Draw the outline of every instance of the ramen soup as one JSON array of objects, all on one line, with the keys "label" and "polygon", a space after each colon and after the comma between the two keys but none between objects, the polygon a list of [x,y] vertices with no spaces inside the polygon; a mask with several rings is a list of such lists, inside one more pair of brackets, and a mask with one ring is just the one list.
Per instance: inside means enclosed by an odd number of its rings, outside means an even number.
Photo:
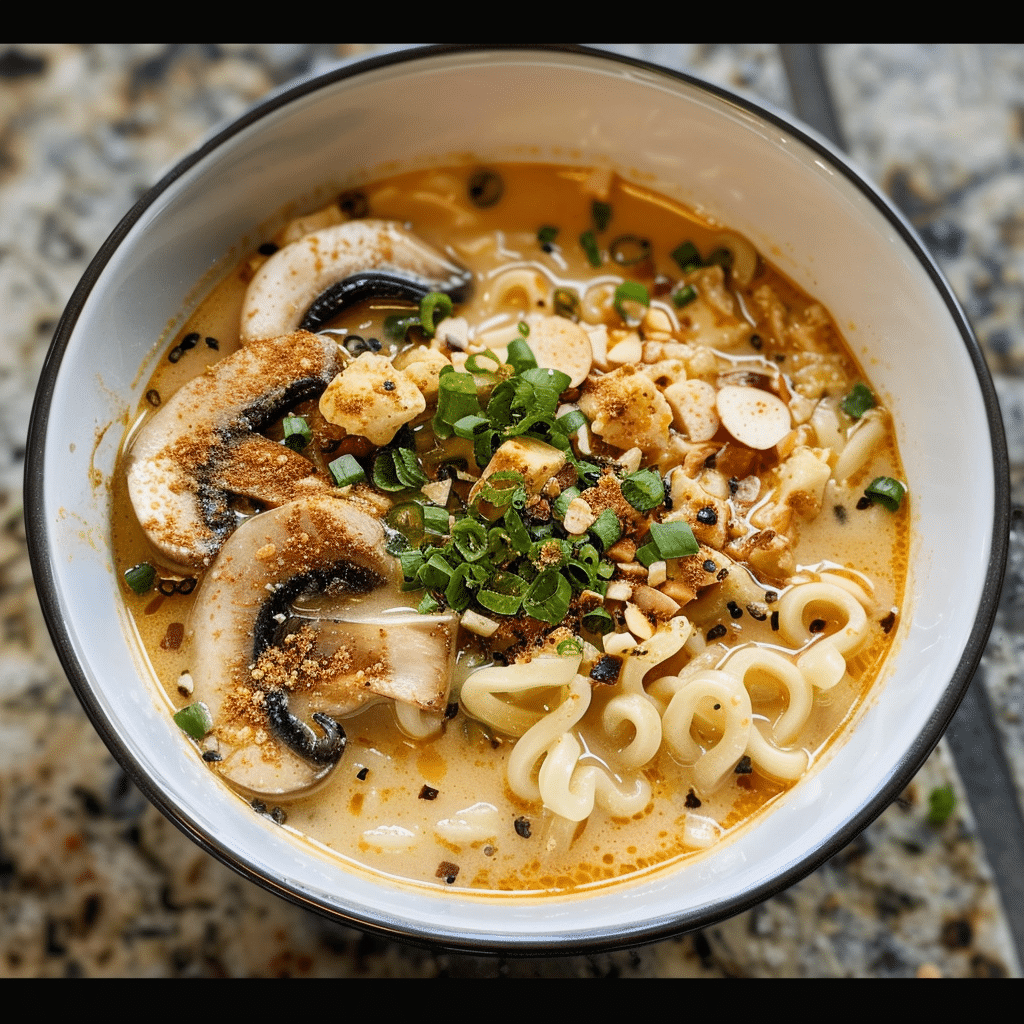
[{"label": "ramen soup", "polygon": [[602,170],[515,165],[412,172],[377,182],[282,227],[210,293],[162,357],[126,443],[115,485],[114,550],[138,637],[196,753],[253,807],[353,865],[425,886],[501,893],[582,890],[679,862],[724,840],[800,780],[850,724],[877,677],[897,630],[906,572],[909,510],[890,416],[855,362],[827,310],[775,270],[747,241],[661,196]]}]

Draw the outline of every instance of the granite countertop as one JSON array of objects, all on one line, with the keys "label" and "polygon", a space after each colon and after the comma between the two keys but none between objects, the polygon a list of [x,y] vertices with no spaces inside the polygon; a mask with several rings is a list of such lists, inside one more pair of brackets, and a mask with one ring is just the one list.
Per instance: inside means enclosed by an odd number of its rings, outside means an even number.
[{"label": "granite countertop", "polygon": [[[87,721],[52,649],[31,580],[20,511],[25,437],[35,383],[59,315],[89,260],[134,200],[215,126],[241,112],[275,86],[386,44],[142,45],[18,44],[0,52],[0,495],[0,977],[43,976],[817,976],[1020,976],[1021,905],[1003,864],[1020,864],[1024,849],[992,845],[989,804],[963,783],[955,743],[942,742],[904,793],[857,839],[804,881],[754,909],[704,931],[634,950],[583,957],[501,960],[431,951],[363,934],[297,908],[243,880],[193,845],[134,789]],[[913,221],[947,275],[983,345],[1003,404],[1017,507],[1024,501],[1024,47],[1012,44],[828,44],[818,50],[839,133],[852,156]],[[997,625],[976,682],[1008,766],[1010,800],[1024,800],[1024,690],[1020,671],[1024,624],[1020,536],[1014,542]],[[695,73],[790,111],[803,109],[809,95],[794,86],[794,51],[774,44],[608,44],[608,48]],[[951,786],[957,805],[945,824],[928,823],[929,794]]]}]

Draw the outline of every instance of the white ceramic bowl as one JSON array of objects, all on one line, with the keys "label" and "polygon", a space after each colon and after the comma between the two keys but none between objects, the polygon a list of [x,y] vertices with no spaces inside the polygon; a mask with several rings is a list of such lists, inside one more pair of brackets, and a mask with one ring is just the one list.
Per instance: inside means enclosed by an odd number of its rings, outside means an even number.
[{"label": "white ceramic bowl", "polygon": [[[839,849],[891,801],[936,743],[974,672],[994,616],[1008,535],[1008,473],[997,403],[980,351],[950,291],[907,223],[843,158],[806,129],[703,82],[640,63],[573,48],[439,49],[401,52],[351,65],[272,97],[212,139],[167,175],[123,220],[91,265],[61,321],[42,377],[31,428],[26,491],[33,565],[55,644],[81,700],[116,757],[150,798],[201,846],[269,889],[356,925],[469,950],[574,952],[653,939],[727,917],[792,883]],[[741,232],[830,309],[894,415],[914,507],[914,543],[904,636],[857,727],[830,759],[738,838],[679,869],[586,896],[537,900],[473,898],[397,887],[345,869],[254,813],[206,769],[168,715],[131,634],[109,552],[109,480],[129,410],[135,409],[170,323],[179,324],[218,273],[262,237],[258,225],[291,199],[310,208],[336,189],[371,177],[391,160],[406,168],[445,162],[468,152],[481,161],[517,159],[607,165],[706,212]]]}]

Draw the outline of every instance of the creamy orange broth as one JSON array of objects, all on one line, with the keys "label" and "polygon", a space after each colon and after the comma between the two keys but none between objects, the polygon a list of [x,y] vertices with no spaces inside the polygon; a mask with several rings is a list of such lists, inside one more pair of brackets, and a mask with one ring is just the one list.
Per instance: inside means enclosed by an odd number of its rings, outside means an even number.
[{"label": "creamy orange broth", "polygon": [[[708,324],[736,328],[730,348],[714,348],[723,335],[710,335],[714,380],[729,372],[780,373],[803,412],[823,403],[844,435],[854,422],[836,409],[856,381],[866,380],[827,313],[760,257],[751,283],[740,287],[725,274],[721,284],[736,306],[733,318],[708,306],[703,297],[714,281],[682,271],[670,254],[689,239],[706,258],[724,230],[644,187],[579,169],[529,165],[496,166],[505,190],[495,204],[481,209],[467,194],[471,167],[412,172],[360,188],[371,217],[397,220],[474,273],[474,295],[455,313],[465,315],[477,334],[515,336],[515,326],[525,313],[551,313],[554,288],[573,288],[581,297],[584,323],[605,322],[610,331],[631,331],[592,283],[640,280],[671,324],[668,333],[640,324],[641,367],[658,363],[657,344],[702,346]],[[581,822],[570,821],[512,793],[505,771],[515,740],[469,715],[454,696],[440,734],[422,741],[403,734],[387,701],[344,719],[347,748],[326,781],[300,798],[283,799],[240,793],[255,808],[352,864],[421,885],[492,892],[549,893],[605,884],[696,856],[766,809],[792,784],[758,770],[733,772],[717,792],[696,795],[692,770],[665,746],[641,769],[652,795],[642,810],[622,819],[596,809]],[[690,645],[648,674],[646,682],[681,673],[699,648],[757,643],[794,657],[773,627],[772,605],[794,578],[807,580],[836,567],[850,581],[870,580],[869,636],[836,687],[815,691],[813,712],[792,746],[807,751],[811,767],[850,725],[878,674],[896,630],[906,574],[908,535],[907,500],[896,514],[863,500],[864,487],[877,476],[902,477],[895,439],[889,429],[867,463],[845,483],[827,482],[819,513],[794,515],[793,575],[759,579],[766,602],[763,621],[730,611],[721,585],[713,582],[680,610],[696,627]],[[123,472],[114,480],[114,553],[119,572],[147,560],[157,566],[158,587],[140,597],[125,588],[125,600],[154,673],[175,708],[191,703],[178,684],[190,671],[189,615],[191,576],[159,563],[132,512]],[[221,282],[182,327],[149,384],[139,412],[151,416],[181,384],[237,349],[242,296],[263,256],[254,253]],[[404,304],[366,302],[330,324],[337,332],[384,339],[383,319]],[[495,277],[511,264],[536,271],[543,287],[539,306],[515,288],[499,303],[493,293]],[[593,227],[593,199],[608,201],[612,220],[595,236],[604,254],[601,267],[592,269],[577,239]],[[767,482],[787,445],[826,446],[809,425],[799,438],[789,438],[748,462]],[[608,257],[609,244],[623,235],[649,240],[651,257],[628,268]],[[462,630],[457,685],[474,665],[487,663],[488,641]],[[579,763],[603,764],[616,775],[616,751],[606,742],[594,741]],[[454,825],[475,808],[491,833],[461,841]],[[786,707],[783,697],[760,694],[757,716],[768,726]],[[721,427],[709,442],[728,463],[740,448]],[[688,282],[695,283],[701,303],[677,307],[671,296]],[[593,682],[592,717],[611,699],[614,687]],[[550,251],[545,253],[536,233],[545,224],[559,229]],[[772,495],[763,492],[738,518],[747,521]],[[593,451],[615,458],[622,451],[594,437]],[[712,747],[718,736],[709,728],[694,732],[703,747]],[[216,753],[216,738],[206,737],[195,750]],[[607,603],[622,630],[622,601]],[[699,376],[700,359],[690,361],[687,376]],[[307,452],[322,465],[336,455]],[[198,343],[182,350],[181,340],[197,335]],[[369,447],[347,445],[362,458]],[[697,473],[715,472],[714,458]]]}]

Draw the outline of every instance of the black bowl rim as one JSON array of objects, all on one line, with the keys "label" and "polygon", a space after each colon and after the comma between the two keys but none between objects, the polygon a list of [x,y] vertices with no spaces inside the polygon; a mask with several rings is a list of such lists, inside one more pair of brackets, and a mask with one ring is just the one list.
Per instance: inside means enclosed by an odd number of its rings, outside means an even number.
[{"label": "black bowl rim", "polygon": [[[172,168],[136,202],[99,249],[73,293],[58,324],[40,375],[28,431],[24,491],[28,548],[37,591],[54,646],[76,694],[110,752],[151,802],[203,849],[250,880],[296,904],[343,923],[401,940],[477,954],[546,955],[603,951],[656,941],[717,923],[750,908],[796,883],[849,843],[888,806],[907,785],[942,736],[974,676],[995,619],[1007,557],[1011,519],[1008,454],[995,387],[973,330],[938,266],[904,216],[844,155],[796,119],[692,74],[591,47],[571,44],[446,44],[399,50],[352,61],[272,94],[214,134]],[[89,294],[128,231],[169,186],[228,139],[273,112],[319,89],[382,67],[458,53],[532,52],[578,55],[635,68],[687,84],[779,128],[818,153],[884,215],[926,271],[958,329],[973,366],[984,401],[992,443],[995,507],[986,585],[966,648],[926,728],[875,795],[841,828],[780,874],[733,899],[621,928],[532,937],[454,931],[446,936],[403,921],[369,920],[340,906],[312,903],[308,894],[269,876],[201,830],[156,788],[105,718],[78,663],[63,622],[53,576],[44,515],[44,457],[48,415],[63,355]]]}]

